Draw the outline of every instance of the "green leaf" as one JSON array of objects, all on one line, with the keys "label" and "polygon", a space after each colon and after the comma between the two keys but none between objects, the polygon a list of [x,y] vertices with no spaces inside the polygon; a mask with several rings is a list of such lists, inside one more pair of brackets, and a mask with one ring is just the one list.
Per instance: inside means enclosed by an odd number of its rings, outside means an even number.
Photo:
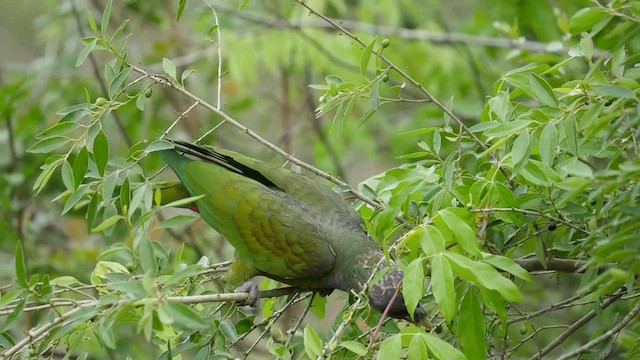
[{"label": "green leaf", "polygon": [[425,253],[430,256],[437,254],[445,250],[446,242],[441,232],[435,226],[431,225],[427,225],[426,227],[422,228],[421,232],[422,232],[420,241],[421,247]]},{"label": "green leaf", "polygon": [[569,31],[573,34],[579,34],[584,31],[589,31],[594,25],[602,20],[608,16],[606,12],[594,7],[584,8],[579,10],[574,14],[570,20],[569,25]]},{"label": "green leaf", "polygon": [[514,175],[516,174],[525,166],[529,159],[530,145],[530,137],[529,133],[527,129],[523,129],[519,135],[514,142],[512,150],[512,158],[514,171]]},{"label": "green leaf", "polygon": [[37,195],[46,185],[57,168],[59,166],[64,162],[61,161],[56,161],[51,163],[44,166],[41,173],[36,179],[34,183],[33,190],[36,191],[35,195]]},{"label": "green leaf", "polygon": [[487,345],[485,338],[486,330],[483,313],[479,302],[473,288],[469,288],[463,298],[461,303],[457,326],[457,335],[461,345],[467,358],[473,360],[482,360],[486,359]]},{"label": "green leaf", "polygon": [[537,99],[543,104],[550,107],[557,107],[559,103],[557,98],[553,90],[549,84],[541,77],[535,73],[531,73],[529,76],[529,81],[532,89],[535,94]]},{"label": "green leaf", "polygon": [[177,79],[176,74],[176,66],[173,61],[167,58],[163,58],[163,62],[162,67],[163,65],[163,69],[173,80]]},{"label": "green leaf", "polygon": [[434,224],[439,228],[445,228],[449,229],[460,247],[468,253],[472,255],[480,255],[479,247],[476,235],[473,229],[460,215],[467,217],[469,214],[466,209],[458,208],[447,208],[439,211],[433,218]]},{"label": "green leaf", "polygon": [[436,359],[445,360],[466,360],[464,354],[448,343],[436,336],[432,335],[428,333],[423,333],[422,336],[430,351]]},{"label": "green leaf", "polygon": [[78,188],[82,183],[88,168],[88,160],[89,156],[88,151],[84,146],[79,152],[74,162],[73,169],[73,186],[74,190]]},{"label": "green leaf", "polygon": [[407,359],[428,359],[428,353],[427,346],[425,342],[422,334],[412,337],[407,354]]},{"label": "green leaf", "polygon": [[91,229],[92,229],[95,223],[96,216],[98,212],[98,199],[99,195],[96,191],[96,193],[94,193],[90,202],[87,209],[86,215],[87,225],[86,223],[87,228],[87,232],[90,233]]},{"label": "green leaf", "polygon": [[61,135],[74,130],[80,126],[79,122],[73,121],[61,121],[55,125],[43,131],[36,136],[36,138],[41,139],[59,135]]},{"label": "green leaf", "polygon": [[598,95],[619,98],[630,99],[635,100],[637,99],[636,95],[634,91],[627,88],[621,86],[611,85],[598,85],[600,86],[595,86],[588,92],[593,95]]},{"label": "green leaf", "polygon": [[161,222],[158,226],[158,228],[171,228],[180,225],[186,224],[192,222],[200,217],[199,215],[177,215],[177,216],[167,219]]},{"label": "green leaf", "polygon": [[7,317],[4,322],[0,327],[0,333],[5,331],[10,330],[23,313],[23,310],[26,304],[27,297],[23,297],[25,298],[21,299],[13,310]]},{"label": "green leaf", "polygon": [[109,83],[109,88],[108,92],[109,96],[110,99],[114,99],[122,86],[122,85],[127,79],[133,69],[130,67],[128,67],[119,72],[113,80],[113,81]]},{"label": "green leaf", "polygon": [[89,189],[89,185],[84,184],[80,186],[79,186],[77,190],[75,190],[67,200],[64,205],[61,214],[63,215],[67,213],[69,211],[82,199]]},{"label": "green leaf", "polygon": [[322,342],[313,327],[307,325],[304,330],[303,333],[304,346],[306,354],[312,359],[322,356]]},{"label": "green leaf", "polygon": [[505,271],[525,281],[532,281],[531,275],[523,268],[510,258],[503,256],[486,253],[482,252],[483,261],[497,268]]},{"label": "green leaf", "polygon": [[181,207],[188,204],[192,203],[204,197],[204,195],[200,195],[198,196],[194,196],[182,199],[177,200],[164,205],[163,206],[164,208],[169,207]]},{"label": "green leaf", "polygon": [[113,215],[105,220],[100,224],[94,228],[93,228],[91,232],[95,233],[96,232],[100,232],[112,226],[120,220],[125,218],[124,217],[120,215]]},{"label": "green leaf", "polygon": [[17,248],[16,247],[15,264],[16,280],[17,284],[24,288],[28,288],[27,279],[27,272],[24,255],[21,242],[19,242]]},{"label": "green leaf", "polygon": [[448,322],[451,322],[455,318],[457,307],[453,273],[450,265],[441,253],[430,259],[431,265],[431,284],[435,300],[441,313]]},{"label": "green leaf", "polygon": [[119,263],[108,261],[99,261],[96,265],[90,276],[90,281],[92,285],[98,285],[103,283],[101,279],[105,279],[107,274],[113,273],[130,274],[126,267]]},{"label": "green leaf", "polygon": [[555,125],[552,123],[546,123],[548,124],[544,127],[540,136],[539,146],[539,150],[542,162],[547,168],[551,168],[553,164],[554,159],[557,146],[557,131]]},{"label": "green leaf", "polygon": [[404,270],[404,275],[403,279],[402,292],[408,312],[412,318],[415,310],[424,292],[424,271],[422,263],[422,258],[418,257],[411,262]]},{"label": "green leaf", "polygon": [[218,328],[225,338],[230,341],[234,341],[238,339],[238,335],[234,326],[232,322],[228,319],[224,319],[222,320],[221,320]]},{"label": "green leaf", "polygon": [[189,69],[184,71],[183,71],[181,75],[180,83],[183,84],[184,84],[184,81],[193,73],[197,71]]},{"label": "green leaf", "polygon": [[367,356],[368,352],[367,348],[362,343],[354,341],[342,341],[338,346],[345,348],[358,355],[363,356]]},{"label": "green leaf", "polygon": [[379,82],[374,82],[371,87],[370,94],[370,108],[375,110],[379,110],[380,105],[379,90],[378,92],[379,86]]},{"label": "green leaf", "polygon": [[166,140],[160,139],[154,141],[145,148],[145,152],[149,153],[164,150],[173,149],[174,145],[170,142]]},{"label": "green leaf", "polygon": [[58,136],[52,136],[54,137],[49,137],[39,141],[30,147],[26,152],[35,153],[48,153],[61,147],[72,140],[68,137]]},{"label": "green leaf", "polygon": [[105,9],[102,16],[101,23],[101,33],[104,35],[108,27],[112,5],[112,0],[108,0],[105,6]]},{"label": "green leaf", "polygon": [[189,307],[183,304],[175,302],[165,302],[162,304],[167,304],[167,309],[173,318],[176,324],[182,325],[185,328],[194,330],[207,328],[208,326],[204,320],[201,315],[200,315],[194,311]]},{"label": "green leaf", "polygon": [[116,185],[119,175],[119,171],[114,171],[105,177],[103,185],[103,202],[104,206],[107,206],[113,197]]},{"label": "green leaf", "polygon": [[102,128],[94,140],[93,145],[93,151],[96,165],[98,172],[100,176],[104,176],[105,169],[108,162],[109,154],[109,145],[108,140]]},{"label": "green leaf", "polygon": [[506,278],[500,275],[496,269],[485,263],[477,262],[458,254],[451,252],[446,252],[445,255],[455,273],[462,278],[468,281],[472,281],[478,286],[499,292],[502,297],[509,301],[516,302],[524,300],[522,295],[513,282]]},{"label": "green leaf", "polygon": [[129,215],[128,209],[131,201],[130,185],[128,177],[123,181],[121,188],[120,189],[120,202],[123,213],[125,213],[125,209],[127,209],[126,213]]},{"label": "green leaf", "polygon": [[360,71],[362,76],[366,78],[366,74],[368,66],[373,49],[378,37],[376,36],[367,46],[363,51],[360,58]]},{"label": "green leaf", "polygon": [[63,183],[67,189],[67,190],[71,191],[75,190],[74,183],[74,179],[73,170],[71,166],[67,160],[65,160],[62,165],[61,170],[61,175]]},{"label": "green leaf", "polygon": [[186,4],[186,0],[180,0],[179,3],[179,5],[176,17],[176,21],[177,23],[180,19],[182,15]]},{"label": "green leaf", "polygon": [[97,43],[98,38],[94,38],[93,40],[85,44],[85,46],[81,51],[78,56],[75,66],[80,67],[84,62],[89,55],[94,49]]},{"label": "green leaf", "polygon": [[378,351],[377,358],[378,359],[390,360],[401,359],[402,355],[402,346],[400,333],[389,337],[383,342]]},{"label": "green leaf", "polygon": [[565,134],[567,145],[569,149],[575,156],[579,156],[578,149],[578,133],[576,120],[574,116],[570,114],[564,121],[565,129]]}]

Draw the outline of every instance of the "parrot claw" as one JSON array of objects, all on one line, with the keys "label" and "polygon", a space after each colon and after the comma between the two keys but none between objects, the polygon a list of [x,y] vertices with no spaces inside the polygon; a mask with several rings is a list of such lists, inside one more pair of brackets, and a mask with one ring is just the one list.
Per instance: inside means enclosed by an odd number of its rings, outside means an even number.
[{"label": "parrot claw", "polygon": [[240,306],[250,306],[255,308],[258,304],[260,297],[259,290],[257,285],[251,281],[246,281],[239,287],[233,292],[238,293],[246,293],[250,296],[246,300],[236,303]]}]

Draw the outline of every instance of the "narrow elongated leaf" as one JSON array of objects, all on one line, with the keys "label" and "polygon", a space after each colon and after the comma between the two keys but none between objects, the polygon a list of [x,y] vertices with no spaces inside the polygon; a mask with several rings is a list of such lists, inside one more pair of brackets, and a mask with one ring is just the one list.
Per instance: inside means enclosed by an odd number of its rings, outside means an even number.
[{"label": "narrow elongated leaf", "polygon": [[61,135],[74,130],[80,126],[80,124],[74,121],[61,121],[55,125],[43,131],[36,136],[36,138],[42,139],[54,136]]},{"label": "narrow elongated leaf", "polygon": [[167,219],[161,222],[158,226],[160,228],[169,228],[185,224],[192,222],[200,217],[199,215],[177,215],[177,216]]},{"label": "narrow elongated leaf", "polygon": [[361,343],[354,341],[344,341],[339,344],[340,347],[343,347],[358,355],[362,356],[366,356],[368,352],[366,347]]},{"label": "narrow elongated leaf", "polygon": [[443,360],[467,360],[463,353],[445,341],[434,335],[425,332],[422,336],[430,351],[436,359]]},{"label": "narrow elongated leaf", "polygon": [[100,176],[104,176],[105,169],[108,162],[109,154],[109,145],[108,140],[102,128],[97,135],[94,141],[93,146],[93,151],[96,165]]},{"label": "narrow elongated leaf", "polygon": [[92,232],[99,232],[104,230],[112,226],[120,220],[125,218],[124,217],[120,215],[115,215],[110,217],[105,220],[100,224],[94,228],[93,227]]},{"label": "narrow elongated leaf", "polygon": [[16,249],[15,262],[16,282],[21,286],[25,288],[27,287],[27,271],[26,266],[24,260],[24,255],[21,242],[19,242]]},{"label": "narrow elongated leaf", "polygon": [[536,96],[537,100],[543,104],[550,107],[558,107],[558,100],[553,90],[549,84],[541,77],[535,73],[531,73],[529,79],[531,87]]},{"label": "narrow elongated leaf", "polygon": [[575,117],[573,115],[569,115],[564,121],[565,127],[565,134],[567,145],[569,149],[575,156],[579,156],[578,149],[578,144],[577,125]]},{"label": "narrow elongated leaf", "polygon": [[54,137],[49,137],[39,141],[26,150],[27,152],[34,153],[48,153],[59,148],[63,146],[71,140],[70,138],[61,136],[52,136]]},{"label": "narrow elongated leaf", "polygon": [[553,164],[554,159],[557,145],[557,131],[555,125],[549,122],[544,128],[540,136],[539,146],[539,150],[542,162],[549,169]]},{"label": "narrow elongated leaf", "polygon": [[305,351],[307,355],[312,359],[322,356],[322,342],[315,330],[311,326],[307,325],[303,332],[303,338]]},{"label": "narrow elongated leaf", "polygon": [[187,0],[180,0],[179,3],[179,5],[176,17],[176,21],[177,23],[180,19],[183,13]]},{"label": "narrow elongated leaf", "polygon": [[82,199],[89,189],[88,185],[84,184],[84,185],[79,186],[71,195],[66,201],[61,214],[63,215],[67,213],[69,211]]},{"label": "narrow elongated leaf", "polygon": [[2,325],[0,325],[0,333],[4,332],[12,328],[12,327],[20,317],[23,313],[23,310],[25,306],[27,299],[25,296],[16,306],[13,311],[9,314]]},{"label": "narrow elongated leaf", "polygon": [[404,273],[402,289],[402,294],[404,298],[407,309],[412,318],[417,305],[422,297],[424,292],[424,271],[422,263],[422,259],[419,257],[415,259],[405,268]]},{"label": "narrow elongated leaf", "polygon": [[488,263],[495,267],[510,273],[515,276],[523,280],[528,281],[532,281],[531,275],[523,268],[510,258],[503,256],[486,253],[482,252],[483,261]]},{"label": "narrow elongated leaf", "polygon": [[203,329],[208,327],[207,323],[203,319],[203,318],[189,307],[183,304],[175,302],[166,302],[162,304],[167,304],[167,310],[171,315],[176,324],[182,325],[184,328],[191,329]]},{"label": "narrow elongated leaf", "polygon": [[103,185],[103,202],[104,206],[107,206],[113,197],[116,185],[118,179],[119,171],[114,171],[105,177]]},{"label": "narrow elongated leaf", "polygon": [[373,47],[376,43],[377,37],[375,37],[367,46],[363,51],[360,58],[360,70],[362,77],[366,76],[366,73],[372,52]]},{"label": "narrow elongated leaf", "polygon": [[112,0],[108,0],[105,6],[105,9],[102,16],[101,21],[101,28],[100,30],[102,34],[106,34],[105,33],[108,28],[109,21],[112,7]]},{"label": "narrow elongated leaf", "polygon": [[442,254],[438,254],[431,259],[431,283],[433,294],[439,309],[442,314],[447,321],[450,322],[455,318],[457,307],[453,273],[450,265]]},{"label": "narrow elongated leaf", "polygon": [[380,359],[390,360],[401,359],[402,353],[402,346],[400,334],[396,334],[389,337],[383,342],[378,351],[377,358]]},{"label": "narrow elongated leaf", "polygon": [[85,46],[81,51],[78,56],[75,66],[80,67],[84,62],[89,55],[95,48],[98,39],[96,38],[85,44]]},{"label": "narrow elongated leaf", "polygon": [[482,360],[486,359],[487,345],[485,338],[486,330],[483,313],[476,295],[473,288],[469,288],[462,300],[458,319],[457,334],[460,342],[467,358],[471,360]]},{"label": "narrow elongated leaf", "polygon": [[529,159],[530,145],[530,136],[528,130],[524,129],[515,140],[512,150],[512,158],[514,170],[514,174],[516,174],[525,166]]},{"label": "narrow elongated leaf", "polygon": [[444,253],[452,268],[457,275],[466,280],[471,281],[482,287],[499,292],[506,300],[515,302],[524,300],[522,295],[513,282],[499,274],[497,270],[488,264],[474,261],[462,255],[451,252]]},{"label": "narrow elongated leaf", "polygon": [[439,228],[443,227],[448,228],[457,242],[461,247],[463,249],[470,254],[475,255],[479,255],[480,253],[477,239],[474,229],[460,216],[455,212],[466,212],[466,209],[456,208],[458,209],[451,208],[447,208],[438,212],[436,217],[435,215],[433,219],[434,224]]},{"label": "narrow elongated leaf", "polygon": [[73,179],[74,189],[77,189],[83,181],[88,167],[88,160],[89,156],[88,151],[84,146],[78,154],[74,162],[73,169]]},{"label": "narrow elongated leaf", "polygon": [[203,195],[198,195],[200,196],[195,196],[177,200],[169,203],[163,206],[164,207],[179,207],[195,202],[205,196]]},{"label": "narrow elongated leaf", "polygon": [[426,343],[423,336],[419,335],[417,336],[413,336],[410,343],[407,355],[407,359],[428,359],[428,352]]},{"label": "narrow elongated leaf", "polygon": [[434,255],[441,252],[445,250],[446,242],[442,233],[435,226],[431,225],[427,225],[422,231],[422,235],[420,241],[421,247],[427,255]]}]

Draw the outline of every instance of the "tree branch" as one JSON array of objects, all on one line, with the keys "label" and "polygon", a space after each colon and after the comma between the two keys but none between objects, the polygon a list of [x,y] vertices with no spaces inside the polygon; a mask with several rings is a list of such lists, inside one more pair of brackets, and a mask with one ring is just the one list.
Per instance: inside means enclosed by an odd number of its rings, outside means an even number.
[{"label": "tree branch", "polygon": [[570,352],[558,358],[557,360],[566,360],[578,355],[587,351],[591,348],[606,340],[619,332],[635,317],[640,313],[640,301],[634,307],[617,325],[597,338]]},{"label": "tree branch", "polygon": [[[571,335],[581,327],[587,323],[591,320],[596,316],[596,310],[591,310],[562,333],[554,340],[541,350],[535,355],[528,360],[536,360],[541,358],[549,353],[554,349],[561,344]],[[621,288],[612,296],[603,301],[599,308],[604,309],[612,304],[625,294],[627,291]]]}]

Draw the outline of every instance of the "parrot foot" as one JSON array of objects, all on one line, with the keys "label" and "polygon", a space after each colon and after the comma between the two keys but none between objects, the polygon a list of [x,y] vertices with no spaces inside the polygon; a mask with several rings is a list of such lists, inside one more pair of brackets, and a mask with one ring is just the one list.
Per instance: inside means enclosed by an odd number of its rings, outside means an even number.
[{"label": "parrot foot", "polygon": [[259,290],[257,285],[251,281],[246,281],[239,287],[233,292],[238,293],[246,293],[250,296],[246,300],[241,302],[236,302],[240,306],[246,306],[257,307],[260,297]]}]

